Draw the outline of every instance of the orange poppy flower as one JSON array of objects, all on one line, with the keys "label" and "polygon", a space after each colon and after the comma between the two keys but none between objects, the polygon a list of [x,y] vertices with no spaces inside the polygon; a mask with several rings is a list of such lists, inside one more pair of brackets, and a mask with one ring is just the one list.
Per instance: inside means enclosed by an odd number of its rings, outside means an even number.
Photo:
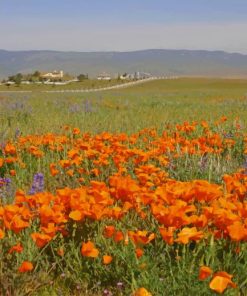
[{"label": "orange poppy flower", "polygon": [[138,230],[137,232],[129,231],[128,234],[135,244],[147,244],[155,238],[155,234],[153,233],[149,234],[151,235],[146,235],[148,234],[147,231],[142,231]]},{"label": "orange poppy flower", "polygon": [[18,244],[10,248],[9,252],[8,253],[10,254],[14,252],[21,253],[23,250],[23,248],[21,244],[19,242]]},{"label": "orange poppy flower", "polygon": [[59,161],[59,163],[64,169],[70,167],[71,163],[70,160],[65,160],[63,159]]},{"label": "orange poppy flower", "polygon": [[233,276],[227,273],[222,271],[223,272],[218,272],[213,275],[213,279],[211,281],[209,286],[210,288],[211,289],[221,294],[223,293],[228,286],[232,286],[230,287],[235,288],[237,287],[235,283],[233,283],[231,279],[232,279]]},{"label": "orange poppy flower", "polygon": [[172,245],[174,241],[174,237],[173,239],[175,227],[168,227],[167,229],[165,228],[159,228],[160,233],[163,239],[167,244]]},{"label": "orange poppy flower", "polygon": [[24,261],[18,269],[19,272],[24,273],[32,270],[33,269],[33,265],[32,263],[28,261]]},{"label": "orange poppy flower", "polygon": [[75,135],[79,135],[80,133],[80,129],[78,128],[74,128],[73,131],[74,136]]},{"label": "orange poppy flower", "polygon": [[47,244],[52,238],[52,237],[46,234],[38,233],[32,233],[31,236],[34,241],[39,248],[41,248]]},{"label": "orange poppy flower", "polygon": [[152,296],[152,294],[146,290],[146,289],[142,287],[143,288],[139,288],[133,295],[134,296]]},{"label": "orange poppy flower", "polygon": [[206,266],[201,266],[199,272],[199,278],[200,280],[204,280],[208,278],[212,273],[212,269]]},{"label": "orange poppy flower", "polygon": [[197,241],[204,237],[203,232],[201,231],[197,231],[196,227],[194,227],[190,228],[186,227],[182,229],[182,231],[178,234],[178,238],[174,241],[184,244],[188,244],[190,240]]},{"label": "orange poppy flower", "polygon": [[135,251],[136,257],[139,258],[140,258],[144,253],[143,249],[137,248]]},{"label": "orange poppy flower", "polygon": [[83,216],[82,212],[78,210],[77,210],[70,212],[69,216],[72,220],[77,221],[78,221],[82,220]]},{"label": "orange poppy flower", "polygon": [[96,247],[95,249],[94,243],[93,243],[90,241],[86,242],[88,243],[83,243],[82,246],[81,250],[81,254],[86,257],[90,257],[94,258],[98,257],[99,253],[99,251]]},{"label": "orange poppy flower", "polygon": [[24,221],[21,217],[22,216],[14,216],[11,222],[11,229],[16,233],[18,233],[25,228],[29,227],[29,222]]},{"label": "orange poppy flower", "polygon": [[12,155],[16,154],[16,149],[14,145],[10,143],[7,143],[4,149],[5,153],[8,154],[12,154]]},{"label": "orange poppy flower", "polygon": [[16,176],[16,172],[13,168],[11,171],[10,169],[10,175],[12,176]]},{"label": "orange poppy flower", "polygon": [[103,264],[107,265],[111,263],[113,259],[112,256],[106,255],[104,255],[103,258]]},{"label": "orange poppy flower", "polygon": [[119,242],[125,239],[124,238],[123,232],[119,231],[116,231],[115,235],[114,236],[114,240],[115,242]]},{"label": "orange poppy flower", "polygon": [[75,149],[72,149],[67,152],[69,158],[72,159],[77,158],[75,157],[79,156],[79,150]]},{"label": "orange poppy flower", "polygon": [[51,163],[50,166],[50,172],[52,176],[56,176],[59,172],[56,168],[56,165],[53,163]]},{"label": "orange poppy flower", "polygon": [[100,170],[97,168],[95,168],[91,170],[91,174],[92,174],[97,177],[98,176],[100,175]]},{"label": "orange poppy flower", "polygon": [[108,225],[110,226],[105,226],[104,232],[104,236],[107,238],[111,238],[115,232],[115,227],[112,225]]},{"label": "orange poppy flower", "polygon": [[231,225],[227,227],[227,228],[229,235],[233,241],[240,241],[245,238],[247,237],[247,230],[240,221],[236,221]]},{"label": "orange poppy flower", "polygon": [[64,256],[64,249],[63,248],[59,248],[57,251],[57,254],[62,257]]},{"label": "orange poppy flower", "polygon": [[66,173],[68,176],[73,177],[74,174],[74,170],[68,170]]}]

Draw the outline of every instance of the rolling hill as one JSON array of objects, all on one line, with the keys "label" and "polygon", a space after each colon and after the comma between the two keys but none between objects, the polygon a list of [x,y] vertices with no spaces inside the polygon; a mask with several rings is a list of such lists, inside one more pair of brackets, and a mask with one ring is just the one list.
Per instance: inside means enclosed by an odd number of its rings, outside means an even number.
[{"label": "rolling hill", "polygon": [[62,69],[66,72],[73,74],[88,73],[90,77],[94,77],[101,72],[105,71],[113,75],[119,73],[141,71],[150,73],[154,75],[202,76],[229,77],[247,77],[247,55],[236,53],[229,53],[221,51],[187,50],[173,50],[151,49],[149,50],[144,50],[128,52],[65,52],[44,50],[36,51],[12,51],[0,50],[0,79],[5,78],[11,75],[19,72],[26,73],[34,72],[36,70],[45,71],[58,70]]}]

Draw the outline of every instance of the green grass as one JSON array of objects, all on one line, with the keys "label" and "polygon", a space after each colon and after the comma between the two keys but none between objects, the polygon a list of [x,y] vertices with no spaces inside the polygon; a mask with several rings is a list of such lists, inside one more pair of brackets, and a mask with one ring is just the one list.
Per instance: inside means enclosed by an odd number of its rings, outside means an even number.
[{"label": "green grass", "polygon": [[37,84],[33,84],[27,85],[23,84],[18,86],[16,85],[12,85],[8,86],[4,85],[0,85],[0,91],[31,91],[36,92],[43,91],[64,90],[85,89],[89,89],[112,86],[117,84],[121,84],[125,82],[124,81],[115,79],[108,81],[93,79],[89,79],[79,82],[73,82],[66,85],[57,85]]},{"label": "green grass", "polygon": [[202,120],[214,121],[223,115],[227,116],[232,123],[238,116],[244,129],[247,122],[247,80],[200,79],[184,78],[185,79],[155,81],[124,89],[93,93],[59,93],[49,94],[36,92],[25,94],[18,93],[0,94],[0,121],[2,133],[7,136],[12,136],[17,128],[24,134],[30,133],[51,132],[59,131],[61,126],[66,124],[79,127],[84,131],[89,131],[95,133],[105,130],[111,132],[121,131],[131,133],[146,127],[154,126],[162,130],[166,123],[177,123],[185,121]]},{"label": "green grass", "polygon": [[[102,295],[103,287],[111,289],[115,295],[129,295],[141,285],[153,292],[153,296],[174,295],[197,295],[204,296],[216,295],[208,287],[209,280],[202,282],[198,280],[198,269],[201,264],[208,264],[214,271],[224,270],[234,274],[234,279],[239,285],[238,289],[228,289],[224,295],[231,296],[247,295],[246,278],[246,268],[247,256],[246,243],[241,243],[241,251],[237,256],[235,251],[238,244],[227,240],[218,240],[208,239],[198,244],[192,243],[185,246],[181,245],[169,246],[162,241],[158,229],[158,223],[150,213],[144,221],[134,211],[130,211],[122,220],[93,221],[87,220],[83,223],[70,223],[69,228],[72,238],[57,237],[40,252],[30,238],[30,233],[38,230],[38,222],[19,234],[9,233],[4,242],[0,244],[0,275],[3,280],[0,284],[1,291],[10,291],[17,295],[35,295],[39,296],[54,295],[83,295],[94,296]],[[182,78],[175,80],[165,80],[155,81],[124,89],[93,93],[40,93],[44,86],[37,86],[33,93],[0,93],[0,144],[4,144],[10,139],[14,139],[18,129],[22,135],[35,134],[40,135],[46,133],[64,133],[61,129],[64,125],[80,128],[82,133],[89,132],[95,134],[105,131],[111,132],[133,134],[144,128],[156,127],[159,133],[178,123],[205,120],[210,122],[217,133],[236,131],[235,126],[239,123],[241,132],[247,132],[247,80],[190,78]],[[204,170],[200,172],[199,167],[203,160],[201,156],[186,155],[173,161],[171,167],[160,167],[167,172],[172,179],[183,180],[203,179],[222,184],[222,174],[236,172],[243,163],[243,137],[236,137],[236,147],[229,149],[219,156],[209,155]],[[52,178],[49,172],[49,164],[66,157],[66,153],[47,152],[46,157],[38,160],[25,151],[17,153],[27,165],[23,169],[18,163],[3,170],[7,177],[11,177],[8,168],[15,168],[17,176],[12,178],[16,187],[28,191],[34,174],[39,171],[45,174],[46,190],[53,192],[59,187],[69,186],[74,187],[79,186],[76,177]],[[145,253],[138,261],[135,256],[133,243],[126,246],[105,239],[102,234],[105,224],[114,224],[118,230],[125,232],[131,229],[146,229],[157,234],[157,239],[145,247]],[[103,253],[111,253],[115,259],[109,267],[103,267],[100,258],[93,260],[82,258],[79,251],[82,241],[91,238]],[[19,275],[15,268],[26,258],[35,262],[35,271],[29,274]],[[21,241],[24,247],[24,253],[5,256],[1,250],[9,250],[17,241]],[[98,177],[89,176],[92,180],[108,182],[109,175],[115,170],[111,168]],[[229,118],[222,128],[212,124],[222,116]],[[65,245],[66,253],[62,258],[55,254],[57,248]],[[117,290],[116,285],[119,281],[124,282],[126,290],[122,291]],[[134,166],[130,163],[127,167],[128,173],[134,175]],[[16,90],[26,90],[30,86],[10,87]],[[75,86],[92,87],[86,81]],[[199,128],[195,137],[203,135],[203,130]],[[86,158],[84,165],[91,166]],[[144,149],[145,145],[140,147],[137,143],[137,149]],[[187,140],[194,135],[185,135]],[[55,267],[51,269],[51,261]],[[75,85],[70,85],[72,90]]]}]

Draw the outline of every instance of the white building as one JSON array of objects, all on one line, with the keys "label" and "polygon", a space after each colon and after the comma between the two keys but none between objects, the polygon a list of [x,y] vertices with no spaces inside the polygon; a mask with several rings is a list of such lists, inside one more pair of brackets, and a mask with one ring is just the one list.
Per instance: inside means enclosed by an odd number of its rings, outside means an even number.
[{"label": "white building", "polygon": [[100,75],[98,75],[97,79],[100,80],[109,80],[107,81],[111,80],[111,76],[105,72],[101,73]]},{"label": "white building", "polygon": [[31,82],[26,80],[25,81],[21,81],[21,85],[22,84],[28,85],[32,83]]},{"label": "white building", "polygon": [[62,79],[64,75],[63,71],[62,70],[58,71],[54,70],[56,71],[50,72],[49,72],[42,74],[41,75],[42,78],[51,79]]},{"label": "white building", "polygon": [[10,85],[14,85],[16,83],[13,81],[7,81],[6,80],[5,85],[9,86]]}]

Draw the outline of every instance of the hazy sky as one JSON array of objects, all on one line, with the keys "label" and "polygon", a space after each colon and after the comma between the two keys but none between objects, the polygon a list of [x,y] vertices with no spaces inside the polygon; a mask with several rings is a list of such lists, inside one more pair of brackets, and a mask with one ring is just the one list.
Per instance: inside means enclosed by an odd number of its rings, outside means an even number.
[{"label": "hazy sky", "polygon": [[43,49],[85,51],[107,51],[112,50],[121,51],[153,48],[194,49],[225,50],[231,52],[238,52],[247,53],[247,0],[0,0],[0,48],[12,50],[29,49]]}]

